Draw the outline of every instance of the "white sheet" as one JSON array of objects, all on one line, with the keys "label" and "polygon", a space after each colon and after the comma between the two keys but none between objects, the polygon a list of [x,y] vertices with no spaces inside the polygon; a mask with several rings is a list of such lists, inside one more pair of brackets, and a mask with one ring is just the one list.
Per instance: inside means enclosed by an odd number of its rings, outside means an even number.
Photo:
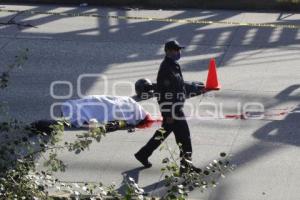
[{"label": "white sheet", "polygon": [[136,101],[129,97],[123,96],[94,95],[88,96],[82,99],[70,100],[66,101],[62,106],[62,112],[63,116],[70,121],[73,126],[77,127],[81,127],[84,123],[88,123],[92,119],[97,119],[98,122],[105,123],[109,121],[120,120],[125,120],[128,124],[132,125],[136,125],[142,120],[146,117],[147,113]]}]

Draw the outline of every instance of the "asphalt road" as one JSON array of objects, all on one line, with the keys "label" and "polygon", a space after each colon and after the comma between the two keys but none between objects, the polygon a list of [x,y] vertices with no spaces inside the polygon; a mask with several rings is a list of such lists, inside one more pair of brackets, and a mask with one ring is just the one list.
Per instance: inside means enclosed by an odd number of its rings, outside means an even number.
[{"label": "asphalt road", "polygon": [[[191,81],[205,81],[209,59],[213,57],[217,60],[219,79],[222,89],[205,96],[194,97],[187,101],[186,114],[192,118],[188,121],[191,129],[193,145],[193,162],[200,167],[217,158],[220,152],[232,153],[232,162],[238,165],[236,170],[220,181],[217,188],[202,193],[195,191],[190,194],[190,199],[229,200],[254,199],[299,200],[300,161],[299,103],[300,97],[300,29],[252,27],[232,25],[208,24],[186,24],[139,20],[103,19],[88,17],[65,17],[42,14],[36,15],[0,12],[0,22],[6,22],[13,18],[18,25],[0,25],[0,69],[14,60],[14,56],[25,48],[29,49],[29,60],[20,68],[13,70],[10,89],[1,94],[0,99],[8,101],[12,115],[24,121],[29,122],[40,119],[49,119],[52,106],[68,99],[90,94],[134,95],[132,84],[138,79],[144,77],[154,80],[160,63],[163,57],[163,44],[166,40],[175,39],[187,46],[180,61],[185,79]],[[131,134],[121,130],[110,134],[99,143],[93,144],[91,150],[77,155],[65,152],[60,156],[68,165],[68,172],[56,174],[64,181],[101,181],[107,184],[114,182],[119,186],[125,173],[133,177],[149,192],[159,192],[161,160],[168,153],[156,151],[150,159],[154,166],[149,169],[142,169],[132,155],[152,136],[156,126],[145,130],[139,130]],[[182,10],[173,11],[157,10],[130,10],[96,7],[77,7],[0,5],[1,9],[17,9],[21,10],[86,13],[97,13],[103,15],[185,18],[209,20],[259,23],[290,24],[300,25],[300,14],[288,13],[249,13],[236,11]],[[241,114],[242,110],[254,105],[263,107],[264,119],[228,119],[228,116]],[[155,99],[140,102],[152,115],[159,115]],[[64,139],[71,140],[78,131],[66,131]],[[170,136],[167,141],[172,148],[177,149],[174,138]],[[86,76],[79,81],[83,74],[99,74],[96,76]],[[194,111],[198,112],[203,116],[197,118]],[[207,117],[213,113],[219,116]],[[27,23],[34,27],[25,27]],[[57,106],[53,109],[57,114]],[[53,91],[51,95],[51,84]]]}]

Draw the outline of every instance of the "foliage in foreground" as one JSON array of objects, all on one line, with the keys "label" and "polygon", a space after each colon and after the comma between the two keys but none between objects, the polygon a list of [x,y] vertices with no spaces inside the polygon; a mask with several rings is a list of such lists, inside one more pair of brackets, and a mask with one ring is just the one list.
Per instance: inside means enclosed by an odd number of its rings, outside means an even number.
[{"label": "foliage in foreground", "polygon": [[[64,120],[58,121],[48,127],[47,131],[41,131],[32,125],[28,125],[10,117],[4,104],[0,102],[1,113],[0,124],[0,199],[12,200],[25,199],[43,200],[52,199],[49,191],[54,189],[58,191],[63,191],[78,199],[118,199],[122,200],[141,199],[147,199],[151,198],[133,179],[125,174],[124,178],[125,194],[121,193],[117,190],[115,185],[105,186],[101,183],[64,183],[53,176],[53,172],[61,171],[65,171],[67,167],[62,160],[58,158],[61,151],[66,150],[77,154],[89,149],[90,145],[95,141],[100,142],[102,137],[106,136],[106,133],[114,129],[111,127],[118,127],[118,122],[104,125],[96,123],[87,130],[80,134],[76,135],[75,141],[71,142],[62,142],[64,128],[70,126],[68,122]],[[179,157],[175,150],[173,152],[166,142],[162,145],[161,150],[165,150],[169,152],[169,156],[162,160],[164,166],[161,170],[165,185],[165,192],[161,199],[172,200],[181,200],[186,199],[190,191],[197,189],[203,191],[210,187],[215,187],[220,176],[225,178],[225,173],[232,170],[233,166],[230,163],[230,158],[224,153],[220,153],[220,159],[215,160],[204,168],[201,173],[187,173],[180,176],[178,162]],[[0,74],[0,87],[2,90],[7,88],[11,71],[17,66],[21,66],[27,58],[27,49],[15,58],[17,60],[6,68],[8,69]],[[45,158],[44,166],[47,167],[45,171],[38,170],[36,160],[41,157]]]}]

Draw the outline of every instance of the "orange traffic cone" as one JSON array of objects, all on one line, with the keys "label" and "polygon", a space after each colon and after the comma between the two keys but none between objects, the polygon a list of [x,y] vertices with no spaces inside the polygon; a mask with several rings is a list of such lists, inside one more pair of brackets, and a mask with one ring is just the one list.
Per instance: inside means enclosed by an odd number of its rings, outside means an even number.
[{"label": "orange traffic cone", "polygon": [[218,82],[218,80],[216,68],[216,62],[214,58],[213,57],[210,61],[208,74],[205,88],[207,90],[219,90],[221,87]]}]

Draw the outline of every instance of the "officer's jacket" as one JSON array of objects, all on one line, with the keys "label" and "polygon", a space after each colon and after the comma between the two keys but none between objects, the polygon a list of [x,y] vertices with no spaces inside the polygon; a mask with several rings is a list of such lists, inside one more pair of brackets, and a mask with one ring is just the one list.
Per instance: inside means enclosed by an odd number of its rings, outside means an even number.
[{"label": "officer's jacket", "polygon": [[165,117],[170,117],[172,114],[172,108],[175,109],[173,112],[177,112],[181,110],[184,102],[185,100],[185,93],[186,93],[185,89],[184,82],[180,66],[177,62],[167,57],[165,57],[160,66],[159,71],[157,77],[157,82],[158,102],[160,106],[162,114]]}]

